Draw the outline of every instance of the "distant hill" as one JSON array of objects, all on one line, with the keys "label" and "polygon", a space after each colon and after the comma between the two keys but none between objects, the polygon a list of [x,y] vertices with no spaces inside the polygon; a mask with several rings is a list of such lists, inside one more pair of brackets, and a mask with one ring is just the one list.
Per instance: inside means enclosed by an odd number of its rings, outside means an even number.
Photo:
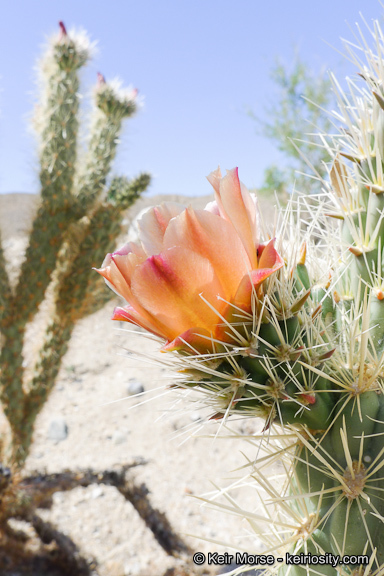
[{"label": "distant hill", "polygon": [[[27,233],[38,207],[39,199],[39,195],[26,193],[11,193],[7,194],[0,194],[0,229],[3,240],[12,237],[19,236],[23,236]],[[179,195],[170,195],[144,196],[137,201],[127,212],[124,224],[128,227],[130,223],[140,211],[147,207],[167,201],[171,201],[180,203],[186,206],[191,205],[196,209],[202,209],[209,201],[213,200],[213,194],[211,195],[196,197],[191,197]],[[272,202],[262,197],[259,200],[261,210],[265,220],[272,217],[273,211]]]},{"label": "distant hill", "polygon": [[[5,240],[10,237],[23,236],[27,233],[33,218],[38,208],[39,199],[39,195],[26,193],[9,193],[7,194],[0,194],[0,229],[2,237]],[[125,220],[127,224],[142,210],[147,207],[167,201],[178,202],[187,206],[191,204],[196,208],[203,208],[213,197],[207,196],[195,198],[187,197],[180,195],[160,195],[149,197],[143,196],[127,211],[127,215]]]}]

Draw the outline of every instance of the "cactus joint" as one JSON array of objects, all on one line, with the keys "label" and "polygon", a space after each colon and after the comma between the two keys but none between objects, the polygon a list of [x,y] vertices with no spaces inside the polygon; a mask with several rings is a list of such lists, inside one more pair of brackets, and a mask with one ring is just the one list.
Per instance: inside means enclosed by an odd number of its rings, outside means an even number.
[{"label": "cactus joint", "polygon": [[348,467],[345,469],[343,477],[345,484],[343,488],[343,492],[348,499],[349,500],[353,500],[359,497],[363,492],[366,484],[366,480],[367,476],[365,466],[360,462],[354,460],[352,463],[352,468]]}]

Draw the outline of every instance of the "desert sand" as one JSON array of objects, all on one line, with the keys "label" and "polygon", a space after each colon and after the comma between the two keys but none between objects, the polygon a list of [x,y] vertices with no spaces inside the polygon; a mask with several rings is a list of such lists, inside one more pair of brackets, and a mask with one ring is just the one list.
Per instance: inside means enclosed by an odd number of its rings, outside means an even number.
[{"label": "desert sand", "polygon": [[[164,354],[159,353],[158,344],[127,324],[113,322],[109,319],[117,300],[77,324],[53,392],[37,420],[33,445],[26,467],[26,473],[36,470],[55,472],[88,468],[100,470],[119,466],[138,458],[147,463],[133,468],[134,481],[147,485],[152,505],[166,514],[174,530],[183,537],[192,550],[221,553],[231,550],[229,546],[221,546],[205,539],[236,545],[242,541],[253,552],[259,550],[259,541],[253,536],[246,536],[246,525],[241,519],[210,509],[195,497],[214,493],[213,485],[225,486],[244,473],[234,471],[246,463],[240,449],[247,451],[246,443],[232,440],[198,437],[217,432],[218,422],[203,423],[208,414],[199,406],[178,399],[168,388],[176,376],[158,360],[164,361]],[[161,575],[181,562],[166,554],[130,503],[125,501],[115,488],[99,485],[55,494],[53,509],[39,511],[41,516],[54,522],[61,531],[71,536],[86,556],[96,559],[98,576]],[[36,196],[25,194],[0,195],[0,226],[11,273],[16,275],[26,244],[26,236],[37,202]],[[128,213],[124,224],[127,233],[136,214],[146,206],[158,202],[161,198],[141,199]],[[261,429],[262,423],[254,420],[243,420],[232,424],[239,434],[249,434]],[[172,198],[199,207],[206,205],[207,198]],[[139,399],[131,397],[128,392],[141,384],[145,392]],[[55,438],[59,426],[68,428],[62,440]],[[252,499],[246,496],[245,505],[252,507]],[[147,358],[135,357],[134,351],[144,354]],[[250,448],[247,455],[252,459],[255,455]]]}]

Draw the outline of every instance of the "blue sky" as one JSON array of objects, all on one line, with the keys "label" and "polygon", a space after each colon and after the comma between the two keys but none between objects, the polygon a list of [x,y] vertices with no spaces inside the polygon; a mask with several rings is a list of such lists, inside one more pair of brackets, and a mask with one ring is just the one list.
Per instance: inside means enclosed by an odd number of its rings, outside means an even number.
[{"label": "blue sky", "polygon": [[267,165],[281,160],[273,144],[256,134],[255,126],[245,112],[251,107],[258,116],[277,95],[268,73],[278,55],[288,66],[297,45],[303,58],[317,71],[322,65],[351,74],[353,70],[325,41],[338,48],[342,47],[338,37],[353,38],[349,26],[360,20],[360,9],[369,23],[374,18],[381,18],[384,11],[378,0],[289,0],[272,0],[268,2],[256,0],[139,0],[92,0],[14,0],[4,5],[0,28],[0,192],[38,192],[38,167],[35,144],[27,123],[34,103],[34,66],[46,37],[57,29],[57,22],[62,19],[68,28],[74,26],[86,29],[92,40],[98,40],[98,52],[83,76],[85,93],[89,92],[98,70],[108,78],[119,76],[125,84],[137,87],[144,98],[144,107],[137,116],[126,123],[114,171],[132,176],[143,170],[150,171],[154,177],[150,193],[209,194],[211,189],[204,177],[219,164],[224,168],[238,166],[241,179],[251,188],[261,184],[263,171]]}]

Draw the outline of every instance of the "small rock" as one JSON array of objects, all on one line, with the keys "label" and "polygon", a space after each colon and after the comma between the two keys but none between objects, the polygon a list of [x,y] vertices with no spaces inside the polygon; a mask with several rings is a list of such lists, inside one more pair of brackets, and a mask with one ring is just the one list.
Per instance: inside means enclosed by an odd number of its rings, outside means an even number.
[{"label": "small rock", "polygon": [[62,492],[55,492],[52,497],[55,504],[59,504],[64,501],[64,496]]},{"label": "small rock", "polygon": [[109,560],[108,562],[107,560],[105,567],[109,576],[125,576],[125,569],[123,565],[119,562],[115,560]]},{"label": "small rock", "polygon": [[117,445],[125,443],[127,440],[128,435],[127,431],[123,430],[116,430],[113,434],[112,439],[113,443]]},{"label": "small rock", "polygon": [[68,435],[68,426],[64,418],[58,417],[50,422],[48,430],[48,438],[54,441],[58,442],[62,441],[66,439]]},{"label": "small rock", "polygon": [[93,499],[96,499],[103,496],[104,494],[103,488],[102,487],[98,485],[99,486],[95,486],[92,490],[91,495]]},{"label": "small rock", "polygon": [[136,395],[144,392],[144,387],[142,383],[135,379],[130,379],[128,383],[126,388],[128,395]]},{"label": "small rock", "polygon": [[140,562],[134,562],[129,565],[127,563],[124,567],[124,576],[135,576],[139,574],[142,570],[142,567]]},{"label": "small rock", "polygon": [[192,422],[196,422],[201,420],[202,419],[201,415],[197,412],[195,411],[190,414],[190,419]]}]

